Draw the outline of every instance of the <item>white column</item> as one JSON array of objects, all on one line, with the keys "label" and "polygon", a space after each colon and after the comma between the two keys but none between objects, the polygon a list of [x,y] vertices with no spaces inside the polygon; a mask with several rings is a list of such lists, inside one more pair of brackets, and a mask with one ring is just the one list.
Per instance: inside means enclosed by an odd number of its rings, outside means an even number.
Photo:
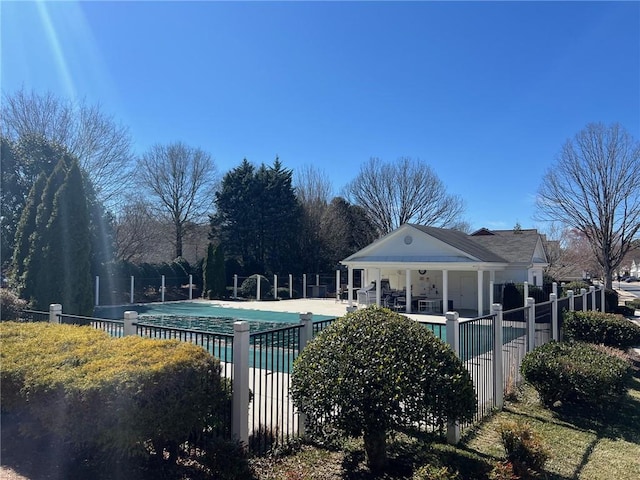
[{"label": "white column", "polygon": [[233,293],[233,298],[237,298],[238,282],[238,275],[236,274],[234,274]]},{"label": "white column", "polygon": [[443,296],[443,313],[446,313],[448,310],[448,272],[447,270],[443,270],[443,284],[442,288]]},{"label": "white column", "polygon": [[582,311],[587,311],[587,299],[586,294],[587,290],[585,288],[581,288],[580,293],[581,293],[582,301]]},{"label": "white column", "polygon": [[307,298],[307,278],[306,274],[307,273],[303,274],[303,297],[301,298]]},{"label": "white column", "polygon": [[256,295],[256,300],[259,301],[261,300],[261,275],[258,274],[257,276]]},{"label": "white column", "polygon": [[590,294],[591,292],[592,304],[592,311],[597,311],[596,304],[596,297],[595,286],[591,285],[589,288]]},{"label": "white column", "polygon": [[165,299],[165,275],[162,275],[161,278],[161,302],[164,303]]},{"label": "white column", "polygon": [[[495,270],[490,270],[490,274],[489,281],[490,279],[489,292],[489,304],[492,309],[494,302],[494,295],[495,275]],[[491,314],[494,311],[490,311]]]},{"label": "white column", "polygon": [[406,279],[406,313],[411,313],[412,294],[411,283],[411,270],[407,268],[405,273]]},{"label": "white column", "polygon": [[483,314],[483,270],[479,269],[477,273],[477,300],[478,316],[482,316]]},{"label": "white column", "polygon": [[340,295],[340,279],[341,281],[340,269],[337,269],[336,272],[336,301],[340,301],[341,300]]},{"label": "white column", "polygon": [[248,321],[236,321],[234,325],[233,354],[233,377],[232,410],[232,434],[234,438],[246,445],[248,442],[248,422],[249,400],[249,344],[250,338]]},{"label": "white column", "polygon": [[50,304],[49,311],[49,323],[53,323],[57,324],[61,323],[61,319],[60,317],[62,314],[62,305],[60,304]]},{"label": "white column", "polygon": [[567,295],[569,299],[569,311],[574,311],[575,309],[574,293],[573,290],[568,290],[567,293]]},{"label": "white column", "polygon": [[503,339],[503,330],[502,326],[503,322],[503,314],[502,305],[497,303],[492,305],[491,310],[495,312],[494,335],[493,364],[493,389],[495,404],[500,410],[503,406],[504,400],[504,390],[503,353],[502,349]]},{"label": "white column", "polygon": [[557,294],[551,293],[549,296],[551,303],[552,315],[551,324],[552,336],[552,340],[559,341],[558,309]]},{"label": "white column", "polygon": [[99,298],[100,284],[100,280],[99,276],[96,276],[95,279],[95,306],[99,306]]},{"label": "white column", "polygon": [[527,330],[527,352],[532,351],[535,347],[535,300],[531,297],[526,297],[527,315],[527,322],[526,326]]},{"label": "white column", "polygon": [[353,305],[353,300],[352,296],[353,288],[353,270],[351,266],[349,266],[348,269],[348,306],[350,309]]},{"label": "white column", "polygon": [[289,274],[289,298],[292,299],[293,297],[293,275],[291,274]]},{"label": "white column", "polygon": [[124,311],[124,322],[123,335],[126,336],[136,335],[136,326],[134,325],[136,322],[139,314],[135,311]]},{"label": "white column", "polygon": [[274,287],[273,298],[277,300],[278,298],[278,278],[277,274],[274,274]]},{"label": "white column", "polygon": [[379,268],[375,269],[376,275],[376,305],[379,306],[381,305],[381,270],[382,269]]},{"label": "white column", "polygon": [[529,286],[527,281],[525,281],[524,283],[523,281],[524,293],[523,297],[524,299],[524,304],[523,306],[527,307],[527,300],[529,296],[529,290],[528,286]]},{"label": "white column", "polygon": [[490,314],[494,314],[496,312],[493,310],[494,300],[494,281],[490,279],[489,286],[489,305],[491,306],[490,313]]},{"label": "white column", "polygon": [[134,293],[135,281],[135,277],[132,275],[130,278],[130,303],[134,303]]},{"label": "white column", "polygon": [[193,277],[191,273],[189,276],[189,300],[192,300],[193,298]]},{"label": "white column", "polygon": [[605,302],[606,304],[605,290],[606,290],[604,282],[603,281],[600,285],[601,297],[601,312],[604,313],[606,312],[606,307]]}]

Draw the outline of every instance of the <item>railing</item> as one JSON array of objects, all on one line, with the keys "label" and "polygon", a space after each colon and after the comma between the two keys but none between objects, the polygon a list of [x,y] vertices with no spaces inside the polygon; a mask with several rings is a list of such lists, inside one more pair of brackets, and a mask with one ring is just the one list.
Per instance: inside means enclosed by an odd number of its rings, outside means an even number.
[{"label": "railing", "polygon": [[289,396],[293,363],[299,354],[301,324],[292,326],[250,334],[249,374],[252,399],[249,405],[249,448],[254,452],[264,452],[276,445],[281,445],[290,437],[298,436],[300,425],[292,402]]},{"label": "railing", "polygon": [[50,317],[49,316],[49,312],[38,311],[25,309],[20,312],[19,316],[18,321],[25,322],[48,322]]}]

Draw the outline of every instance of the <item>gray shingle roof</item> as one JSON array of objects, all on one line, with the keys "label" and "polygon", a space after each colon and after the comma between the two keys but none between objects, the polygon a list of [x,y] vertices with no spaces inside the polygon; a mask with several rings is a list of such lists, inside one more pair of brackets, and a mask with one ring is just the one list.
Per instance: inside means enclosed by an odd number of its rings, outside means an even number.
[{"label": "gray shingle roof", "polygon": [[420,230],[427,234],[460,250],[476,258],[480,261],[487,262],[508,263],[508,259],[502,256],[498,253],[479,242],[475,241],[475,238],[457,230],[445,229],[414,224],[410,224],[415,228]]},{"label": "gray shingle roof", "polygon": [[536,229],[524,229],[516,232],[513,230],[490,230],[491,234],[482,233],[477,235],[471,234],[468,238],[487,249],[488,249],[513,264],[528,264],[532,263],[535,249],[540,236]]}]

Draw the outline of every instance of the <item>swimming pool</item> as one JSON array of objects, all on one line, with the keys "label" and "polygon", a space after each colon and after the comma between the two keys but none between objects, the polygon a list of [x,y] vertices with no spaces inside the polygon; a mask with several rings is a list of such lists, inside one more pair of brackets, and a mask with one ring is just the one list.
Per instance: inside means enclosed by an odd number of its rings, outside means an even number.
[{"label": "swimming pool", "polygon": [[[301,316],[297,313],[235,308],[201,302],[169,302],[164,303],[135,304],[120,306],[99,306],[94,308],[94,316],[98,318],[113,319],[124,319],[124,311],[137,311],[139,316],[139,323],[201,331],[232,334],[234,321],[248,321],[251,333],[298,324]],[[332,316],[314,314],[313,320],[327,320],[335,317]]]}]

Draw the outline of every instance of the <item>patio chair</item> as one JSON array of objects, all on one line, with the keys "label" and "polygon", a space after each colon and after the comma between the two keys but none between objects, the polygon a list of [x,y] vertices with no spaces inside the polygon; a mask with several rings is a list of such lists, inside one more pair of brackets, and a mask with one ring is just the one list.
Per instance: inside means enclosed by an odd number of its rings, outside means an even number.
[{"label": "patio chair", "polygon": [[395,297],[395,301],[393,307],[394,310],[398,312],[402,311],[406,311],[406,297],[404,296],[397,296],[399,297]]}]

